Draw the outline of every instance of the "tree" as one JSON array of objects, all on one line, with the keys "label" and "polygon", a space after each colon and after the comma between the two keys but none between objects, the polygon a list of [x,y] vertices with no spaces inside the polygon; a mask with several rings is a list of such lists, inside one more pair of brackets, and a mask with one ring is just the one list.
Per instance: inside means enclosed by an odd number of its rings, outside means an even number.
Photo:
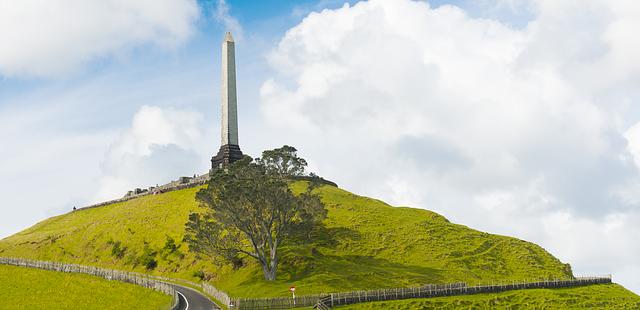
[{"label": "tree", "polygon": [[262,158],[256,160],[257,163],[265,168],[267,173],[282,177],[294,177],[303,175],[307,164],[306,160],[297,156],[297,149],[291,146],[285,145],[283,147],[271,150],[267,150],[262,153]]},{"label": "tree", "polygon": [[[206,208],[206,212],[191,214],[186,227],[187,233],[185,239],[190,246],[190,250],[212,256],[217,255],[226,259],[238,267],[242,265],[241,255],[247,256],[257,260],[262,265],[265,280],[275,280],[278,264],[278,248],[290,240],[293,235],[299,233],[306,233],[326,217],[326,211],[320,199],[311,193],[310,189],[299,195],[293,195],[285,175],[301,172],[299,168],[302,163],[307,164],[304,160],[295,156],[295,148],[286,147],[265,152],[262,159],[254,161],[248,156],[234,163],[226,170],[220,169],[214,172],[207,188],[199,191],[195,198]],[[286,156],[278,159],[279,155]]]}]

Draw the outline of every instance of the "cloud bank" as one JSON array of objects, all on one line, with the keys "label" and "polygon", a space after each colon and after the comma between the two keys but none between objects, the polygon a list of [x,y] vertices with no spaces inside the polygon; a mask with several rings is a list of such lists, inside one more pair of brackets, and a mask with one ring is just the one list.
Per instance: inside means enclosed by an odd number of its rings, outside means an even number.
[{"label": "cloud bank", "polygon": [[177,110],[172,108],[164,108],[153,106],[142,106],[133,118],[131,127],[122,132],[120,136],[109,149],[101,166],[102,174],[99,180],[99,187],[95,201],[104,201],[124,195],[127,191],[137,187],[153,186],[175,180],[189,170],[192,174],[200,174],[205,171],[202,167],[202,158],[206,158],[198,147],[202,145],[205,136],[202,130],[202,117],[198,112]]},{"label": "cloud bank", "polygon": [[460,223],[491,232],[512,235],[538,243],[572,266],[577,274],[614,274],[614,280],[640,292],[640,266],[637,262],[640,212],[640,87],[640,45],[632,30],[640,28],[640,4],[636,1],[527,1],[511,8],[525,7],[533,12],[532,20],[520,29],[494,19],[472,17],[458,7],[445,5],[434,9],[424,2],[376,0],[310,14],[298,25],[289,30],[269,57],[274,73],[261,87],[262,111],[272,127],[287,133],[291,144],[298,146],[321,174],[350,189],[395,203],[435,210]]},{"label": "cloud bank", "polygon": [[7,76],[30,77],[49,77],[63,75],[78,69],[81,65],[107,57],[122,55],[126,51],[147,44],[171,48],[184,41],[192,34],[194,23],[199,15],[199,6],[195,0],[108,0],[100,1],[66,0],[41,1],[35,0],[0,0],[0,74]]}]

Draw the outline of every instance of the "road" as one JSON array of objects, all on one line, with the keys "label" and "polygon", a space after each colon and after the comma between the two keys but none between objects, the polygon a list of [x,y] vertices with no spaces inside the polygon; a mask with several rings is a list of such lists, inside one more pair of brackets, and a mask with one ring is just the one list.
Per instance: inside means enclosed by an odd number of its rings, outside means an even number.
[{"label": "road", "polygon": [[180,305],[179,310],[204,310],[221,309],[207,297],[200,292],[190,288],[182,286],[172,284],[178,293],[180,299],[179,301]]}]

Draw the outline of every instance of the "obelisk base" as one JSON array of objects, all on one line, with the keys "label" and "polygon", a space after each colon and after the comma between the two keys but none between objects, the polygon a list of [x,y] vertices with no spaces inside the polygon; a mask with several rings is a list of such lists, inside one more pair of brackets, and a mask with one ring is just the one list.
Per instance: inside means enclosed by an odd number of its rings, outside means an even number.
[{"label": "obelisk base", "polygon": [[243,154],[240,149],[239,145],[231,144],[227,144],[220,147],[219,152],[211,159],[212,165],[212,171],[227,166],[232,163],[243,158]]}]

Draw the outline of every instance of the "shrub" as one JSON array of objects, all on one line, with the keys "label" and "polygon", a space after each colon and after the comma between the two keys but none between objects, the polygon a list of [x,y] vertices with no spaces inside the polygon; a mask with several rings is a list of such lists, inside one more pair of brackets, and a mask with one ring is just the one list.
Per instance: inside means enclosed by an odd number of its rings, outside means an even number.
[{"label": "shrub", "polygon": [[121,259],[123,258],[127,249],[127,247],[123,247],[121,242],[119,241],[111,241],[107,243],[110,243],[112,247],[111,250],[111,256]]},{"label": "shrub", "polygon": [[193,276],[200,279],[201,281],[204,280],[205,276],[205,274],[203,270],[198,270],[193,273]]},{"label": "shrub", "polygon": [[156,259],[155,258],[158,252],[150,247],[148,242],[145,242],[142,254],[138,257],[137,262],[139,264],[143,265],[148,270],[152,270],[156,268],[158,263]]},{"label": "shrub", "polygon": [[165,244],[163,248],[163,251],[168,253],[172,253],[176,252],[179,246],[177,246],[175,241],[172,237],[168,236],[166,236],[166,240]]},{"label": "shrub", "polygon": [[166,235],[166,239],[164,247],[161,250],[161,257],[166,260],[172,255],[176,256],[180,259],[184,258],[184,255],[179,249],[181,245],[178,245],[175,240],[171,237]]}]

